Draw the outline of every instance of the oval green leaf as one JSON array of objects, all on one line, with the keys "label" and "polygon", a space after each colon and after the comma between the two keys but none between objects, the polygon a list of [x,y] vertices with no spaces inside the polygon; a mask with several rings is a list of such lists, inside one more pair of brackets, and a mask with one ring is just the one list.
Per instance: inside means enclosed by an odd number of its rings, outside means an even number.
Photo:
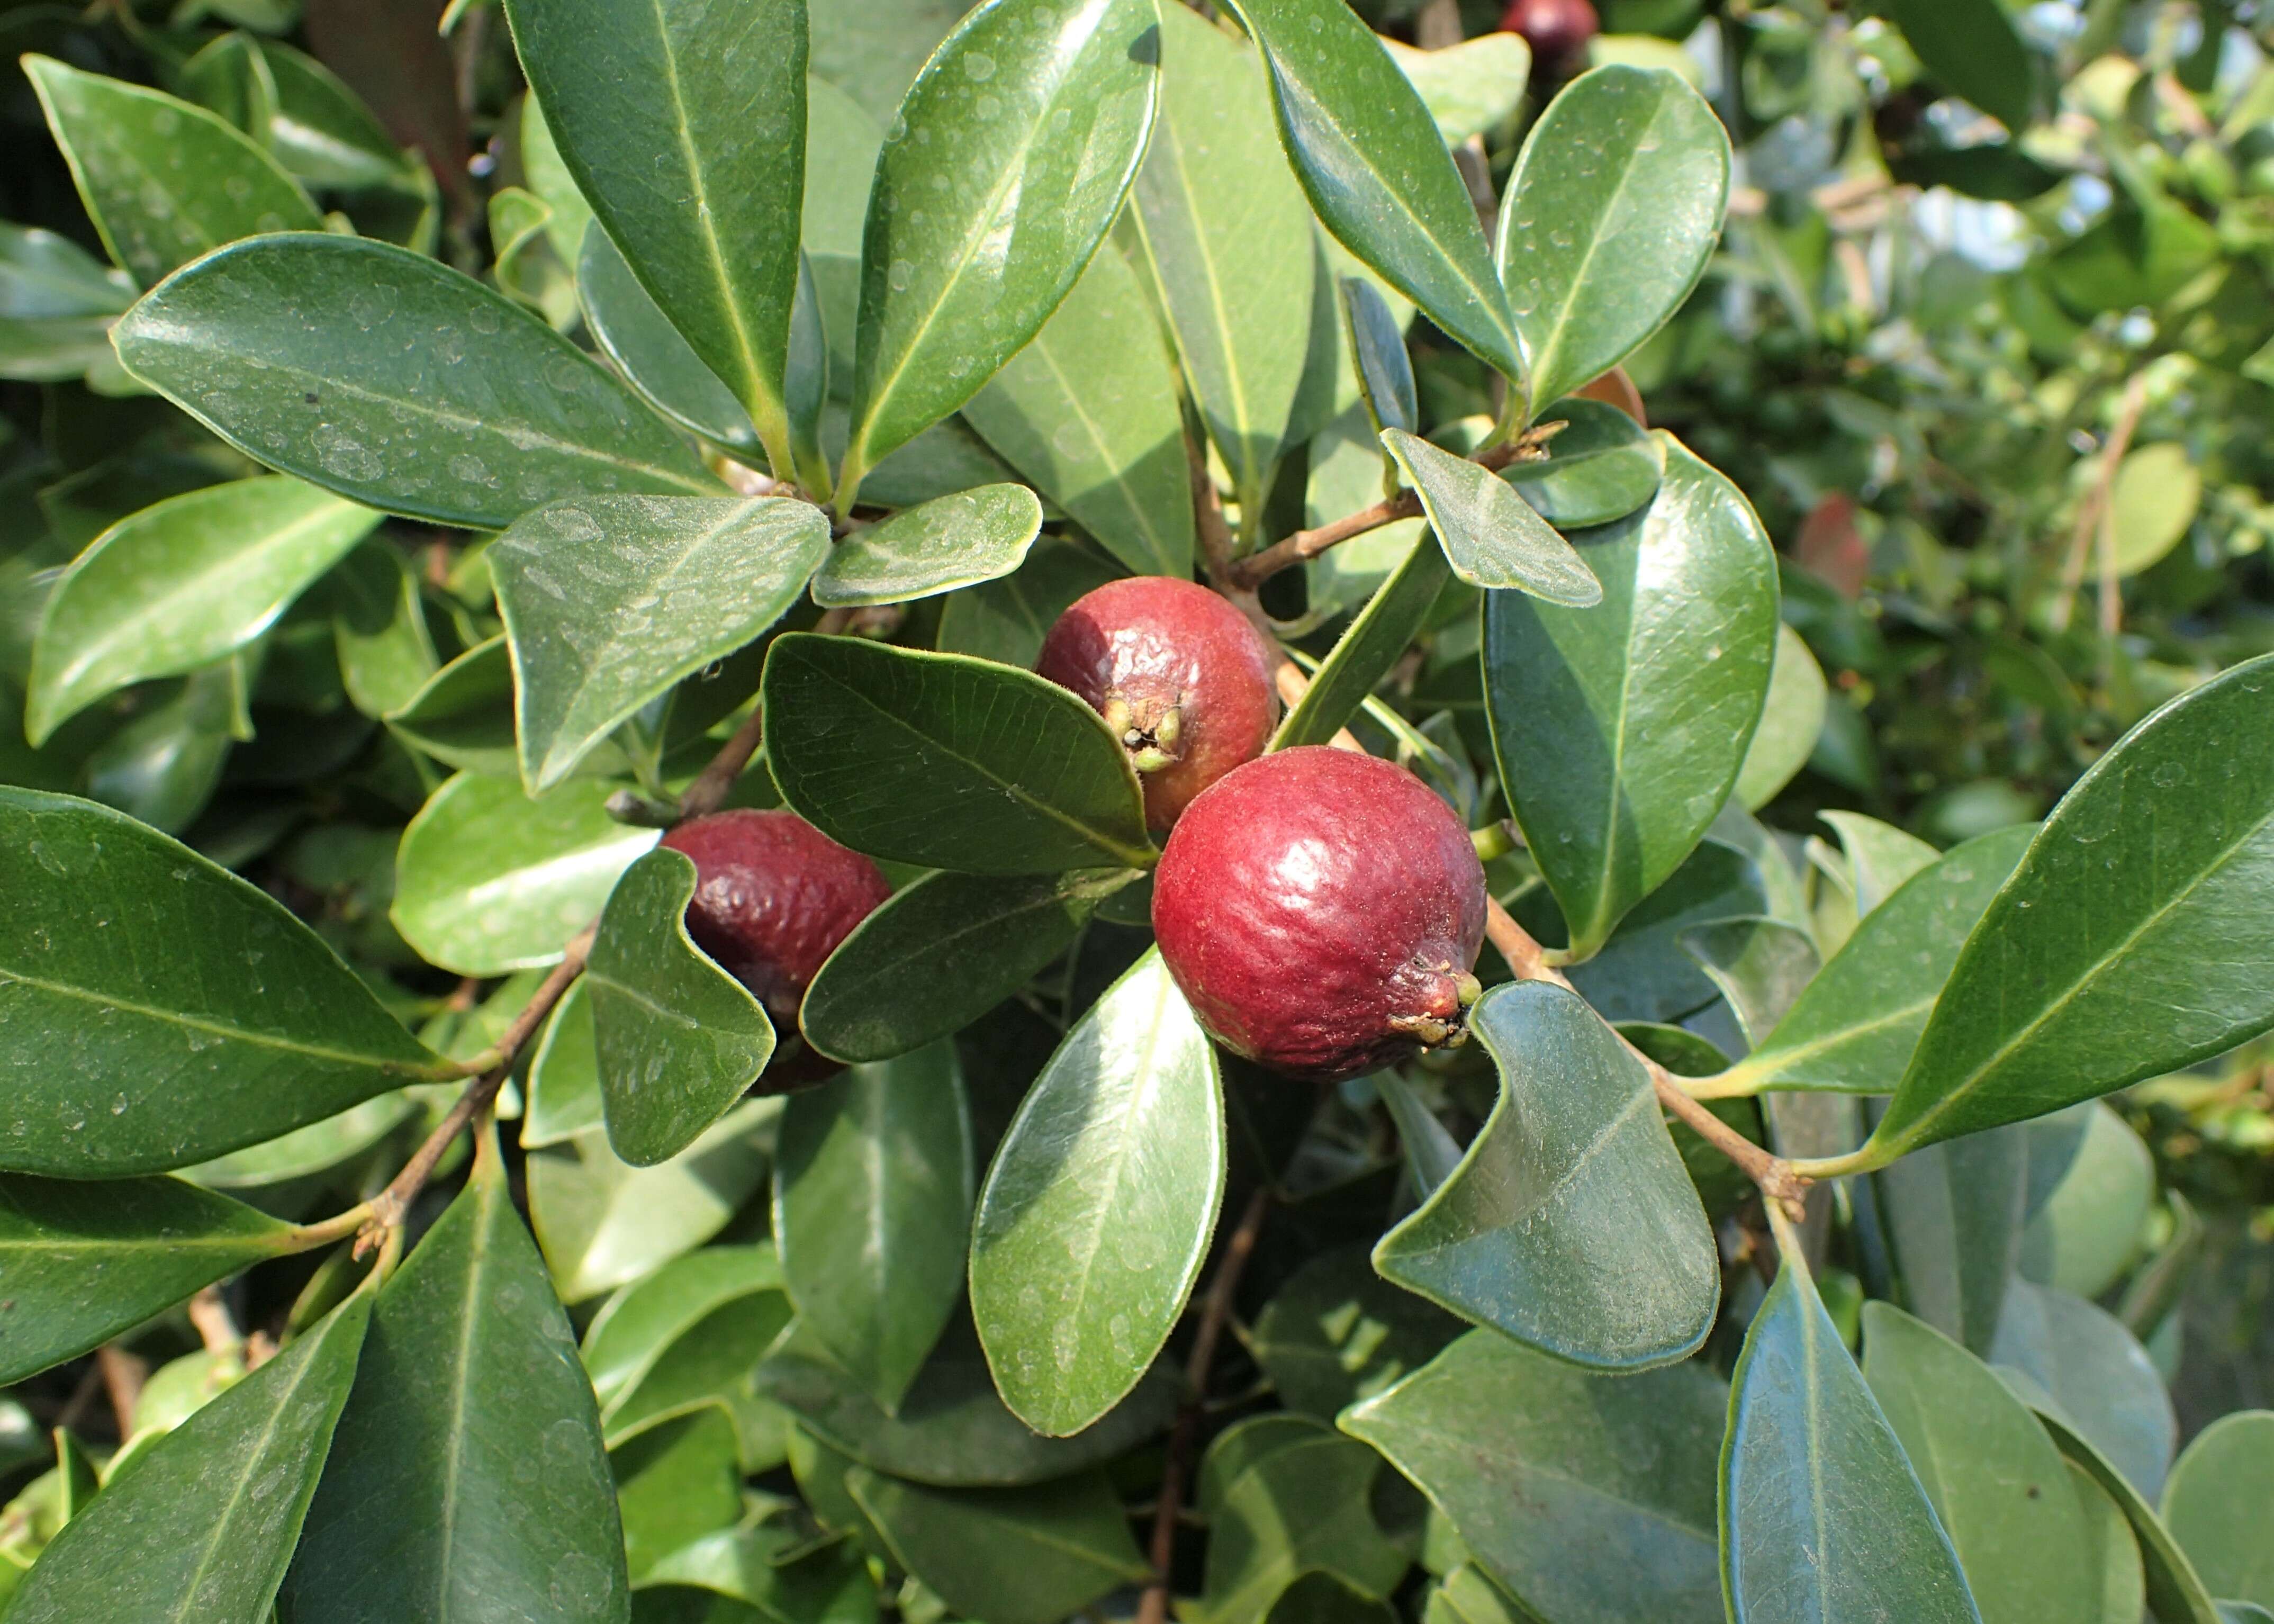
[{"label": "oval green leaf", "polygon": [[1563,530],[1612,523],[1637,510],[1652,499],[1663,476],[1664,446],[1624,411],[1596,400],[1574,396],[1560,399],[1535,414],[1542,423],[1560,422],[1565,426],[1545,444],[1542,460],[1513,462],[1500,473],[1543,518]]},{"label": "oval green leaf", "polygon": [[1970,1136],[1913,1153],[1872,1176],[1880,1224],[1907,1302],[1918,1317],[1979,1356],[1990,1357],[2019,1252],[2027,1190],[2028,1137],[2017,1128]]},{"label": "oval green leaf", "polygon": [[2162,1497],[2163,1515],[2174,1538],[2186,1551],[2207,1588],[2221,1598],[2231,1598],[2274,1610],[2274,1553],[2265,1537],[2268,1508],[2274,1504],[2274,1412],[2259,1409],[2226,1415],[2202,1430],[2175,1464]]},{"label": "oval green leaf", "polygon": [[960,1616],[990,1620],[988,1624],[1057,1624],[1114,1589],[1144,1582],[1151,1573],[1131,1537],[1127,1512],[1103,1474],[1092,1473],[1032,1489],[955,1490],[924,1487],[856,1466],[847,1474],[846,1485],[898,1561]]},{"label": "oval green leaf", "polygon": [[1781,624],[1762,718],[1741,768],[1734,793],[1745,808],[1754,811],[1766,805],[1808,763],[1822,730],[1829,693],[1823,672],[1803,639],[1788,624]]},{"label": "oval green leaf", "polygon": [[1585,609],[1603,601],[1603,587],[1574,548],[1504,481],[1484,468],[1399,429],[1383,429],[1381,441],[1411,480],[1457,575],[1473,586],[1518,590],[1556,605]]},{"label": "oval green leaf", "polygon": [[502,634],[474,645],[433,673],[401,706],[385,716],[389,731],[400,740],[451,770],[506,778],[516,772],[519,759],[514,713],[515,688],[512,657]]},{"label": "oval green leaf", "polygon": [[586,325],[599,348],[651,405],[688,431],[725,447],[755,448],[757,435],[746,410],[666,317],[603,229],[596,221],[586,227],[577,262],[577,286]]},{"label": "oval green leaf", "polygon": [[1033,492],[1018,484],[995,484],[941,496],[855,530],[825,553],[810,587],[813,600],[826,608],[907,602],[1009,575],[1021,566],[1043,522],[1042,505]]},{"label": "oval green leaf", "polygon": [[2039,1408],[2039,1417],[2059,1448],[2118,1505],[2132,1529],[2144,1568],[2149,1609],[2159,1624],[2227,1624],[2186,1553],[2150,1505],[2127,1478],[2062,1416]]},{"label": "oval green leaf", "polygon": [[2132,1483],[2142,1496],[2151,1500],[2163,1492],[2179,1440],[2179,1424],[2169,1392],[2147,1350],[2116,1317],[2075,1295],[2017,1278],[2007,1286],[1990,1357],[2002,1369],[2016,1370],[2035,1385],[2031,1402],[2059,1417]]}]

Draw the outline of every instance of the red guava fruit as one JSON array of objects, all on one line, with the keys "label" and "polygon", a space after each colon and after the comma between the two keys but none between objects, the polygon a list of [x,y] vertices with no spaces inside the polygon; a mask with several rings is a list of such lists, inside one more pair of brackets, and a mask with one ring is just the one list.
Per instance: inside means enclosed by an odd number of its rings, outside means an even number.
[{"label": "red guava fruit", "polygon": [[1235,769],[1193,802],[1171,834],[1156,875],[1152,919],[1162,957],[1204,1026],[1224,1048],[1288,1076],[1325,1083],[1362,1074],[1466,1039],[1465,1012],[1480,992],[1472,971],[1483,939],[1487,899],[1484,873],[1469,832],[1448,806],[1408,771],[1387,761],[1330,747],[1304,747],[1272,754]]},{"label": "red guava fruit", "polygon": [[1165,576],[1119,580],[1089,592],[1068,607],[1047,634],[1036,664],[1037,673],[1077,695],[1099,712],[1124,745],[1140,774],[1148,828],[1165,831],[1201,792],[1263,749],[1280,716],[1271,651],[1249,621],[1221,596],[1190,581]]},{"label": "red guava fruit", "polygon": [[1536,61],[1552,69],[1578,56],[1599,31],[1599,17],[1590,0],[1511,0],[1502,19],[1502,29],[1522,35],[1531,47]]}]

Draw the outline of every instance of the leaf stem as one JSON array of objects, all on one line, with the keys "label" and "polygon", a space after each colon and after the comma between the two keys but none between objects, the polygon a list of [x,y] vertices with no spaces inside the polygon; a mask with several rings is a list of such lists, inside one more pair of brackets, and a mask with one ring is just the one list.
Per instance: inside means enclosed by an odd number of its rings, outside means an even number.
[{"label": "leaf stem", "polygon": [[1867,1140],[1864,1146],[1854,1151],[1837,1156],[1797,1161],[1789,1164],[1796,1174],[1807,1180],[1823,1180],[1875,1171],[1898,1158],[1872,1149],[1874,1141]]},{"label": "leaf stem", "polygon": [[1226,1241],[1224,1253],[1210,1285],[1186,1370],[1183,1394],[1169,1441],[1148,1553],[1155,1576],[1144,1592],[1135,1624],[1166,1624],[1175,1535],[1186,1485],[1191,1477],[1216,1351],[1230,1317],[1240,1277],[1254,1252],[1270,1205],[1271,1192],[1268,1184],[1257,1186],[1237,1227]]}]

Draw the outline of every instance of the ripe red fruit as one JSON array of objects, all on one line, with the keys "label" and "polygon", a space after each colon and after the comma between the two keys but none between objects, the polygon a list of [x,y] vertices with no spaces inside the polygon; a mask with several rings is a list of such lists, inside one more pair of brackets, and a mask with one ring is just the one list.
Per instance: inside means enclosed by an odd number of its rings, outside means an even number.
[{"label": "ripe red fruit", "polygon": [[1580,52],[1599,30],[1598,15],[1590,0],[1511,0],[1502,19],[1501,28],[1525,37],[1538,62],[1553,68]]},{"label": "ripe red fruit", "polygon": [[792,811],[735,809],[691,819],[666,833],[660,845],[685,854],[695,863],[698,881],[686,916],[689,933],[697,944],[761,1001],[781,1042],[759,1086],[762,1093],[821,1079],[837,1068],[798,1039],[798,1011],[807,986],[835,947],[891,893],[890,887],[872,861],[836,843]]},{"label": "ripe red fruit", "polygon": [[1076,694],[1099,712],[1121,739],[1141,776],[1148,823],[1155,831],[1167,831],[1198,794],[1235,767],[1259,756],[1276,725],[1280,710],[1270,650],[1246,617],[1217,594],[1186,579],[1141,577],[1113,582],[1081,598],[1065,611],[1047,634],[1036,666],[1038,673]]},{"label": "ripe red fruit", "polygon": [[1479,992],[1472,970],[1483,938],[1487,896],[1483,871],[1469,833],[1448,806],[1406,771],[1386,761],[1329,747],[1287,749],[1239,767],[1194,801],[1171,837],[1156,875],[1152,919],[1166,966],[1210,1034],[1229,1049],[1288,1075],[1325,1083],[1359,1075],[1466,1038],[1465,1013]]}]

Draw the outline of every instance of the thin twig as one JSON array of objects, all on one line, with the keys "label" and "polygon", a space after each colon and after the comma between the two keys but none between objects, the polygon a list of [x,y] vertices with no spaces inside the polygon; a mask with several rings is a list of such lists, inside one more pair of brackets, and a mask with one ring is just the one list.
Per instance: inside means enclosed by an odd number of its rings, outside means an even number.
[{"label": "thin twig", "polygon": [[[2067,630],[2076,596],[2082,585],[2088,551],[2097,531],[2112,524],[2112,487],[2145,405],[2146,380],[2144,373],[2135,373],[2127,382],[2111,434],[2102,452],[2101,465],[2080,509],[2062,573],[2059,594],[2047,619],[2055,632]],[[2112,540],[2112,528],[2103,553],[2105,566]]]},{"label": "thin twig", "polygon": [[121,1442],[132,1435],[134,1411],[148,1373],[148,1364],[115,1343],[105,1343],[97,1349],[95,1361],[101,1381],[111,1405]]},{"label": "thin twig", "polygon": [[232,1351],[242,1345],[243,1335],[216,1286],[209,1285],[195,1294],[187,1304],[185,1312],[207,1351],[215,1353]]},{"label": "thin twig", "polygon": [[1185,1374],[1183,1395],[1171,1436],[1151,1537],[1149,1555],[1155,1576],[1144,1593],[1135,1624],[1166,1624],[1176,1530],[1206,1408],[1207,1393],[1217,1345],[1230,1319],[1240,1277],[1254,1251],[1270,1204],[1270,1189],[1267,1184],[1254,1191],[1238,1226],[1226,1241],[1224,1252],[1207,1296]]},{"label": "thin twig", "polygon": [[755,709],[693,782],[681,800],[681,815],[683,819],[704,816],[717,810],[757,751],[763,741],[764,718],[762,704]]}]

